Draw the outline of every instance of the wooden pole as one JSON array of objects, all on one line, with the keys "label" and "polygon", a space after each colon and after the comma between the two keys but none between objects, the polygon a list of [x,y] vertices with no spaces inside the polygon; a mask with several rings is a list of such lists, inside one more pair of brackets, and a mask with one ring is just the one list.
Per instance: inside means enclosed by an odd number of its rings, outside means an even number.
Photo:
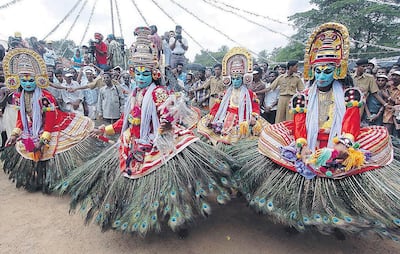
[{"label": "wooden pole", "polygon": [[110,4],[111,16],[112,30],[112,34],[115,35],[114,23],[113,10],[113,0],[110,0]]}]

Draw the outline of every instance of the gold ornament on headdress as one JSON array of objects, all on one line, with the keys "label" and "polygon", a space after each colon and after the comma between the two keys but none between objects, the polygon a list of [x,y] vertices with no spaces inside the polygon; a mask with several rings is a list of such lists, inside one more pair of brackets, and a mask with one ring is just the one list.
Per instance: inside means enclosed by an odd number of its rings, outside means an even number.
[{"label": "gold ornament on headdress", "polygon": [[235,47],[230,50],[227,53],[224,57],[222,61],[222,75],[224,80],[224,84],[226,85],[230,84],[230,76],[239,74],[243,75],[243,80],[244,84],[248,85],[252,82],[252,78],[253,64],[251,55],[245,48],[239,47]]},{"label": "gold ornament on headdress", "polygon": [[335,64],[334,79],[344,79],[347,73],[349,52],[350,48],[349,35],[347,28],[343,25],[338,23],[325,23],[317,28],[310,37],[307,43],[304,59],[304,80],[312,80],[314,77],[314,67],[323,64]]},{"label": "gold ornament on headdress", "polygon": [[137,36],[136,42],[132,48],[132,55],[130,60],[129,58],[128,64],[130,68],[134,68],[138,66],[144,66],[148,68],[153,69],[158,67],[158,56],[157,47],[150,41],[149,37],[151,33],[150,28],[146,27],[139,27],[135,29],[135,33]]},{"label": "gold ornament on headdress", "polygon": [[48,85],[48,79],[46,65],[44,61],[39,54],[32,50],[21,48],[11,50],[3,60],[3,67],[5,76],[5,80],[6,86],[10,89],[14,90],[19,88],[20,84],[19,76],[28,74],[34,77],[36,82],[36,85],[41,88],[46,88]]}]

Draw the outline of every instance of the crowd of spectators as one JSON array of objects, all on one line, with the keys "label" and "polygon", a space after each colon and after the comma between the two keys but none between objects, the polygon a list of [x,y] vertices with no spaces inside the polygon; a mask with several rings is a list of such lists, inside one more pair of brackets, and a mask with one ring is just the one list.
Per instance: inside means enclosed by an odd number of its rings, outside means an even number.
[{"label": "crowd of spectators", "polygon": [[[91,118],[112,122],[119,118],[129,93],[135,86],[131,73],[125,62],[130,50],[124,51],[124,45],[111,34],[104,39],[102,33],[95,33],[88,46],[74,49],[73,57],[67,61],[61,59],[54,49],[52,41],[38,41],[35,37],[25,40],[18,31],[9,40],[9,49],[16,48],[31,48],[43,57],[47,66],[50,81],[52,85],[48,88],[57,99],[61,108],[65,110],[87,115]],[[165,75],[164,84],[170,90],[185,93],[189,99],[191,104],[200,108],[203,114],[207,113],[217,100],[221,98],[226,88],[223,83],[221,73],[222,65],[217,63],[212,67],[205,67],[195,70],[188,69],[185,54],[188,49],[188,42],[182,34],[182,27],[177,25],[174,30],[165,32],[162,36],[158,35],[157,27],[152,24],[150,39],[157,47]],[[351,83],[362,91],[365,96],[365,105],[362,109],[362,125],[385,125],[393,135],[400,135],[400,72],[399,61],[389,68],[382,67],[365,59],[361,59],[356,62],[356,67],[349,71]],[[253,83],[248,86],[256,94],[261,106],[261,114],[268,122],[273,123],[291,119],[291,114],[287,114],[288,110],[288,102],[295,93],[306,88],[309,84],[304,82],[299,71],[297,61],[290,61],[286,64],[280,64],[271,68],[266,62],[254,64],[253,73]],[[0,57],[3,58],[6,50],[0,48]],[[0,83],[4,83],[4,77],[0,77]]]}]

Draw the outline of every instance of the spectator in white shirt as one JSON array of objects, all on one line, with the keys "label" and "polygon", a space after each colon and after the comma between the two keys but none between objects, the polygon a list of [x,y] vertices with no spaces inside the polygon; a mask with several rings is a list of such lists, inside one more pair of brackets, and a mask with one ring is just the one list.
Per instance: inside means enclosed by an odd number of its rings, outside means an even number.
[{"label": "spectator in white shirt", "polygon": [[43,55],[43,58],[45,62],[46,66],[49,66],[53,68],[53,71],[55,68],[57,56],[56,53],[53,48],[53,42],[51,41],[47,41],[46,45],[45,52]]},{"label": "spectator in white shirt", "polygon": [[[264,117],[269,123],[274,124],[275,122],[277,107],[279,96],[279,87],[278,87],[274,90],[270,91],[265,94],[264,103],[264,112],[262,113],[262,117]],[[268,76],[268,83],[266,84],[266,88],[269,88],[274,80],[280,75],[277,71],[271,71]]]},{"label": "spectator in white shirt", "polygon": [[185,64],[186,62],[185,53],[188,49],[188,43],[186,39],[182,37],[182,27],[179,25],[177,25],[175,31],[175,36],[170,38],[169,43],[169,44],[171,51],[171,60],[170,64],[172,68],[176,68],[178,62],[179,63]]},{"label": "spectator in white shirt", "polygon": [[[62,90],[61,95],[63,100],[64,106],[64,110],[78,114],[84,114],[82,102],[83,100],[83,94],[81,90],[77,90],[73,92],[71,90],[65,89],[66,90]],[[63,86],[69,88],[76,88],[80,86],[80,84],[72,79],[74,75],[74,74],[70,73],[66,73],[64,76]]]}]

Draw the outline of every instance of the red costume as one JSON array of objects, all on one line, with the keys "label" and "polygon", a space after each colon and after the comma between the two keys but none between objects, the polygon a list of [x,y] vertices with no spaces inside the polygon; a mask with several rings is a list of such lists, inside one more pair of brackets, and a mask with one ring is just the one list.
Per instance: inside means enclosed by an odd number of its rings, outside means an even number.
[{"label": "red costume", "polygon": [[[16,147],[18,152],[25,158],[37,161],[40,160],[47,160],[54,157],[54,155],[65,151],[77,144],[84,138],[87,137],[94,126],[93,122],[83,116],[61,111],[57,107],[56,99],[47,90],[41,90],[42,94],[39,101],[40,109],[42,113],[42,129],[40,132],[40,137],[48,140],[48,143],[42,152],[34,152],[34,142],[38,142],[32,137],[27,137],[23,134],[24,130],[21,115],[21,111],[18,111],[16,126],[13,132],[20,135],[21,142],[17,142]],[[28,116],[27,119],[28,126],[32,129],[32,112],[27,111]],[[19,107],[21,93],[14,93],[15,103]]]}]

